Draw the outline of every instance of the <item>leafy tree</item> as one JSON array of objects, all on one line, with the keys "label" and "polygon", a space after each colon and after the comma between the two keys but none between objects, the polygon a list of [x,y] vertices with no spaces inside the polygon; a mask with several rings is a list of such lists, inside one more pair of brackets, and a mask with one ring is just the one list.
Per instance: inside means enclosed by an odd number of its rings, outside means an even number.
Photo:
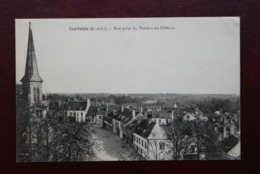
[{"label": "leafy tree", "polygon": [[85,124],[73,123],[66,123],[60,124],[58,123],[54,128],[54,134],[50,143],[51,161],[82,161],[94,159],[95,155],[92,148],[93,144],[93,142],[91,139],[90,127],[89,126]]}]

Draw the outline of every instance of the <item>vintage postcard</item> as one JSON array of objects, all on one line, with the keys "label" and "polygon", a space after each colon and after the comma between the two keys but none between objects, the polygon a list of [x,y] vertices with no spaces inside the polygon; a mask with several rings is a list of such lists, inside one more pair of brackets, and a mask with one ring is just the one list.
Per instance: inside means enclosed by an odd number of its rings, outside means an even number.
[{"label": "vintage postcard", "polygon": [[241,160],[240,146],[240,19],[236,17],[204,17],[202,18],[128,18],[84,19],[15,19],[16,50],[16,146],[17,162],[110,161],[179,160]]}]

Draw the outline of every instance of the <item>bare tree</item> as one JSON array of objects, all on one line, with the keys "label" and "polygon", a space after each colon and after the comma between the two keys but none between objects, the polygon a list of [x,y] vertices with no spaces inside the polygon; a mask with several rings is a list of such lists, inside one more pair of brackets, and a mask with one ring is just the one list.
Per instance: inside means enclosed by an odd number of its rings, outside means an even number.
[{"label": "bare tree", "polygon": [[[148,152],[146,157],[149,159],[160,160],[165,159],[165,153],[167,153],[166,149],[165,148],[165,147],[167,143],[165,139],[155,139],[151,140],[148,140]],[[161,143],[165,144],[163,145],[163,149],[160,148],[161,144]],[[163,158],[161,158],[161,157],[163,153]]]}]

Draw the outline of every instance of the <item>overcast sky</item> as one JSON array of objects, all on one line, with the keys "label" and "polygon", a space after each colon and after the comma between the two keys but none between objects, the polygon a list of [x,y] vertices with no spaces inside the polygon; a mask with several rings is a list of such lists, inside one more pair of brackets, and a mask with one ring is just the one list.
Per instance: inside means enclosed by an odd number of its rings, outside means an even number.
[{"label": "overcast sky", "polygon": [[[43,92],[58,92],[81,93],[103,92],[116,93],[179,93],[214,94],[240,94],[240,57],[239,18],[145,18],[141,19],[133,18],[123,18],[119,19],[16,19],[16,82],[19,82],[25,71],[26,53],[27,49],[29,20],[31,21],[39,73],[43,80]],[[176,29],[164,30],[143,30],[115,31],[112,27],[131,27],[132,28],[142,26],[154,27],[167,26]],[[69,27],[106,27],[107,31],[71,31]]]}]

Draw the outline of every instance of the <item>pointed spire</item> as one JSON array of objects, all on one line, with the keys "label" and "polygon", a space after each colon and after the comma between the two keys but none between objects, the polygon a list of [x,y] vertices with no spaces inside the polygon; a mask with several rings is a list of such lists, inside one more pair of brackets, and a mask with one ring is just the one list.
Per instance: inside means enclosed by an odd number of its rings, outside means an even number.
[{"label": "pointed spire", "polygon": [[23,82],[31,82],[29,81],[41,82],[43,81],[41,77],[39,76],[37,64],[34,45],[33,38],[33,36],[31,26],[31,22],[29,22],[29,33],[28,42],[27,53],[26,68],[24,77],[20,80]]}]

